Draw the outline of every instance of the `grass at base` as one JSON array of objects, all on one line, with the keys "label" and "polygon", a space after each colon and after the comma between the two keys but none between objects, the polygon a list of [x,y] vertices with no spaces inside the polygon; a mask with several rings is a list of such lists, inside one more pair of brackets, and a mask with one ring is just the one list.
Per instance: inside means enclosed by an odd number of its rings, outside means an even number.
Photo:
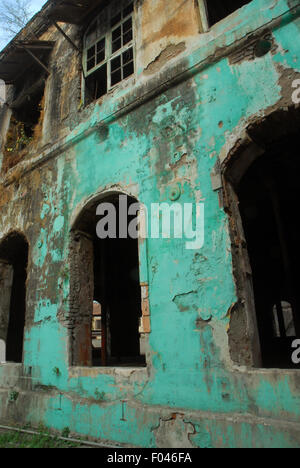
[{"label": "grass at base", "polygon": [[81,445],[76,443],[61,440],[55,437],[51,437],[48,435],[43,433],[35,435],[12,431],[5,432],[0,432],[0,448],[77,448]]}]

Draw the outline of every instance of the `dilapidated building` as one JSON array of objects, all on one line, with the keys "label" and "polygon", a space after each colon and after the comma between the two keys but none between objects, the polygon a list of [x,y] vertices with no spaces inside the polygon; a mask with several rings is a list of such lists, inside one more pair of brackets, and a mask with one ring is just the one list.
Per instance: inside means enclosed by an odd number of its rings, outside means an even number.
[{"label": "dilapidated building", "polygon": [[[300,0],[81,0],[49,0],[42,9],[0,54],[0,78],[6,83],[6,101],[0,108],[0,423],[43,425],[60,431],[67,427],[75,434],[120,444],[147,447],[300,447],[300,383],[299,364],[300,330],[298,268],[300,253],[297,220],[299,194],[300,64]],[[186,239],[174,237],[100,239],[96,234],[98,203],[109,202],[116,207],[120,193],[130,206],[138,202],[149,208],[153,203],[204,204],[205,240],[199,249],[186,249]]]}]

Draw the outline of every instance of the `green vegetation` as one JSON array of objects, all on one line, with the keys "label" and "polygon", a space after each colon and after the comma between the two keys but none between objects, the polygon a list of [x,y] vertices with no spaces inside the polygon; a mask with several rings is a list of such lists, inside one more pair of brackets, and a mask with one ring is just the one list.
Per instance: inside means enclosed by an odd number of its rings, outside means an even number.
[{"label": "green vegetation", "polygon": [[68,438],[70,434],[70,430],[69,427],[65,427],[62,431],[62,437],[67,438]]},{"label": "green vegetation", "polygon": [[34,138],[26,136],[25,128],[25,124],[16,120],[16,119],[12,118],[11,122],[11,126],[7,138],[7,142],[5,148],[6,152],[13,153],[11,152],[16,152],[20,151],[26,147]]},{"label": "green vegetation", "polygon": [[18,392],[14,391],[11,392],[9,397],[10,401],[17,401],[19,394]]},{"label": "green vegetation", "polygon": [[0,432],[0,448],[78,448],[81,444],[60,440],[57,436],[52,436],[48,433],[39,433],[35,435],[24,433],[12,431],[8,431],[6,432]]}]

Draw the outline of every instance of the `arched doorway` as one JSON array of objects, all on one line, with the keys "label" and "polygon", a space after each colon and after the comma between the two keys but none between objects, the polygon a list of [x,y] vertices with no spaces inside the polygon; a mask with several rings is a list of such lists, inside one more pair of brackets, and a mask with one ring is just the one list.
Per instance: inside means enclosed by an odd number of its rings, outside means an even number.
[{"label": "arched doorway", "polygon": [[24,236],[16,232],[8,235],[0,244],[0,325],[0,337],[6,344],[6,361],[9,362],[21,363],[23,355],[23,344],[26,309],[26,288],[28,255],[28,244]]},{"label": "arched doorway", "polygon": [[[141,287],[139,277],[139,248],[138,239],[120,233],[119,219],[126,219],[126,230],[134,217],[128,215],[128,210],[130,206],[137,203],[137,199],[118,193],[108,195],[103,199],[95,201],[83,209],[73,227],[71,235],[70,261],[71,267],[71,321],[73,321],[72,364],[82,366],[136,366],[145,365],[145,356],[141,351],[139,327],[142,310]],[[114,234],[105,238],[100,238],[96,230],[98,224],[105,216],[97,216],[97,208],[101,203],[112,206],[115,214]],[[126,204],[126,211],[121,211],[120,197],[122,197],[122,210]]]},{"label": "arched doorway", "polygon": [[[240,363],[273,368],[294,368],[298,366],[292,362],[293,342],[300,334],[300,290],[298,286],[298,269],[300,254],[297,213],[300,188],[297,180],[300,167],[297,120],[292,118],[289,132],[287,119],[283,125],[276,114],[265,120],[263,128],[259,124],[252,129],[252,141],[247,146],[242,142],[227,162],[225,173],[225,195],[231,230],[234,270],[239,300],[232,317],[232,329],[230,333],[230,346],[234,360]],[[242,356],[241,350],[252,350],[252,357]],[[253,360],[255,353],[257,360]]]},{"label": "arched doorway", "polygon": [[242,179],[237,189],[240,205],[240,210],[247,243],[252,270],[256,311],[263,363],[264,367],[291,367],[291,357],[292,343],[295,338],[300,336],[300,290],[298,286],[298,270],[300,259],[300,250],[297,215],[300,195],[300,189],[297,177],[300,171],[300,157],[297,141],[290,139],[283,139],[274,146],[269,148],[263,156],[253,163]]}]

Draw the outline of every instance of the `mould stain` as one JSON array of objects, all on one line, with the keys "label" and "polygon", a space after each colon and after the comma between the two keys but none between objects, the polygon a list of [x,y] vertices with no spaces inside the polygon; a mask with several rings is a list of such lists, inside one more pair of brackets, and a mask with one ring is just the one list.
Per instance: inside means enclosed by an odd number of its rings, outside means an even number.
[{"label": "mould stain", "polygon": [[[56,44],[43,43],[49,76],[40,65],[25,74],[8,97],[8,106],[0,107],[1,172],[0,187],[0,339],[5,342],[10,315],[12,273],[18,263],[7,240],[12,236],[28,238],[28,257],[20,255],[23,276],[14,275],[22,293],[15,295],[26,300],[22,357],[0,366],[0,420],[21,424],[43,425],[58,431],[68,427],[73,435],[123,446],[162,448],[223,447],[300,447],[300,379],[298,369],[262,368],[259,353],[261,348],[254,321],[256,310],[251,300],[251,271],[236,190],[244,170],[257,160],[265,160],[265,149],[277,145],[277,138],[287,138],[281,148],[284,155],[291,135],[299,135],[300,110],[292,101],[293,81],[300,79],[298,1],[282,0],[263,7],[261,0],[255,0],[200,35],[198,0],[138,0],[134,8],[134,73],[115,85],[106,94],[88,104],[84,98],[85,83],[82,77],[82,54],[76,49],[90,24],[61,24],[71,43],[39,13],[20,33],[17,40],[52,41]],[[97,203],[120,192],[150,208],[152,203],[205,203],[205,242],[202,249],[187,251],[185,239],[142,239],[134,261],[127,246],[117,254],[99,247],[96,240]],[[134,317],[136,348],[125,357],[113,346],[112,327],[118,330],[119,342],[129,344],[127,327],[130,313],[138,303],[139,310]],[[102,331],[92,329],[95,296],[105,312],[97,315]],[[140,291],[140,301],[125,301],[130,287]],[[19,122],[29,124],[18,148],[11,145],[22,137]],[[112,277],[102,273],[102,264],[115,267]],[[292,187],[297,201],[297,157]],[[110,26],[109,10],[102,10],[100,18]],[[75,15],[71,2],[59,14]],[[113,301],[117,301],[116,323],[111,323]],[[257,209],[258,181],[251,193]],[[122,271],[121,256],[127,253],[126,274]],[[6,50],[8,58],[15,53],[11,43]],[[107,352],[113,365],[104,365]],[[265,249],[272,251],[268,236]],[[76,8],[85,8],[85,2],[79,2]],[[6,53],[0,57],[0,72]],[[33,103],[39,112],[31,114]],[[9,401],[14,391],[19,397]],[[120,2],[110,3],[116,9]]]}]

